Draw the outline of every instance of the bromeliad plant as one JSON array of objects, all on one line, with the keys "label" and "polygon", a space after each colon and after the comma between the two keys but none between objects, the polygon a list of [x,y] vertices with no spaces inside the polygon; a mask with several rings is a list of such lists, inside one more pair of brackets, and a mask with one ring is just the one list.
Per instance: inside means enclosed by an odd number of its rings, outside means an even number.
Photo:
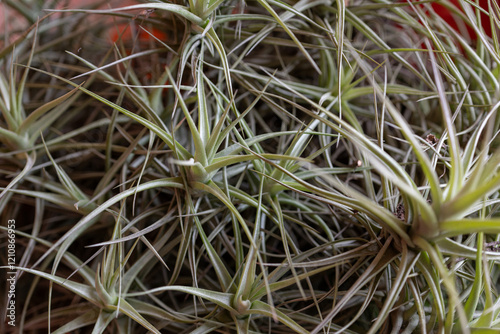
[{"label": "bromeliad plant", "polygon": [[[81,9],[58,9],[1,52],[2,62],[1,108],[2,174],[17,176],[1,185],[2,220],[16,218],[19,262],[16,268],[23,302],[18,324],[21,332],[79,332],[229,333],[326,332],[367,333],[461,333],[486,332],[500,328],[498,195],[500,190],[498,44],[481,25],[482,9],[466,1],[441,1],[477,33],[477,40],[463,35],[430,3],[375,1],[194,1],[154,1],[109,8],[93,4]],[[62,34],[61,40],[51,34],[68,23],[89,19],[103,24]],[[498,6],[490,2],[491,25],[498,26]],[[20,5],[5,3],[17,12],[34,1],[22,0]],[[137,32],[132,42],[121,29]],[[109,42],[110,28],[120,37]]]}]

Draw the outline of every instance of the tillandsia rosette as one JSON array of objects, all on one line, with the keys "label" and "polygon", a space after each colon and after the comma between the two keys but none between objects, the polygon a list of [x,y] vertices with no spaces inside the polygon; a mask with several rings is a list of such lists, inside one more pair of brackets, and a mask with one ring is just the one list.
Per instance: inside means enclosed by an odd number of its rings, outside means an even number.
[{"label": "tillandsia rosette", "polygon": [[499,204],[500,62],[498,36],[500,5],[494,0],[389,1],[385,0],[283,0],[68,1],[4,0],[0,6],[0,134],[0,257],[6,280],[0,333],[342,333],[491,333],[500,330],[500,235]]}]

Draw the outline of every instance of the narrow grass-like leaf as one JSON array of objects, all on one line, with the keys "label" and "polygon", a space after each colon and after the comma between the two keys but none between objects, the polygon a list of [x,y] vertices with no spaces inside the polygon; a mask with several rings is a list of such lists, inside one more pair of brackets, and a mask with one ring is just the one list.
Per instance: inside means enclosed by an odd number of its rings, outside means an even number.
[{"label": "narrow grass-like leaf", "polygon": [[305,49],[301,42],[300,42],[292,31],[287,24],[284,23],[280,17],[274,10],[266,0],[257,0],[261,6],[273,16],[276,21],[285,31],[289,36],[295,43],[299,49],[304,55],[311,65],[317,72],[321,74],[321,70],[309,54]]},{"label": "narrow grass-like leaf", "polygon": [[98,317],[100,313],[96,310],[91,309],[85,313],[78,317],[65,324],[51,333],[53,334],[64,334],[96,323]]},{"label": "narrow grass-like leaf", "polygon": [[298,324],[291,318],[287,315],[278,309],[273,308],[269,305],[261,301],[254,301],[251,306],[251,308],[245,313],[250,314],[257,314],[264,315],[273,318],[274,314],[278,321],[284,324],[296,333],[300,333],[304,334],[309,333],[305,329]]},{"label": "narrow grass-like leaf", "polygon": [[[437,68],[436,60],[433,53],[431,51],[430,56],[431,64],[433,68],[436,88],[438,94],[443,117],[448,137],[448,144],[451,160],[450,177],[445,194],[445,198],[451,198],[459,191],[462,185],[464,176],[462,161],[460,154],[460,148],[456,134],[449,105],[444,94],[444,85]],[[431,49],[430,45],[427,44],[428,48]]]},{"label": "narrow grass-like leaf", "polygon": [[156,9],[163,10],[174,13],[185,18],[190,21],[196,24],[201,25],[206,24],[205,20],[192,13],[189,8],[184,6],[175,4],[159,3],[149,3],[147,4],[141,4],[111,9],[101,10],[74,9],[58,10],[48,10],[54,12],[69,12],[76,13],[80,12],[87,13],[104,14],[108,14],[123,11],[142,9],[143,10]]},{"label": "narrow grass-like leaf", "polygon": [[176,291],[181,292],[199,297],[208,300],[229,311],[236,313],[235,309],[231,307],[233,294],[229,293],[213,291],[194,287],[172,285],[170,286],[165,286],[153,289],[147,291],[141,292],[128,293],[126,296],[129,297],[133,297],[159,293],[167,291]]},{"label": "narrow grass-like leaf", "polygon": [[161,332],[154,326],[150,323],[139,313],[138,313],[136,309],[127,302],[124,298],[120,298],[119,303],[120,307],[116,309],[118,311],[123,313],[133,320],[138,323],[146,329],[156,334],[161,334]]},{"label": "narrow grass-like leaf", "polygon": [[466,218],[468,219],[450,220],[444,221],[440,223],[441,231],[439,236],[440,238],[457,236],[467,234],[480,232],[492,234],[500,234],[500,219],[496,218]]},{"label": "narrow grass-like leaf", "polygon": [[[53,165],[60,181],[63,186],[67,191],[75,200],[77,202],[83,201],[87,202],[88,199],[85,193],[79,189],[79,187],[75,184],[64,170],[59,166],[55,162],[46,145],[45,149],[49,158]],[[45,142],[42,135],[42,141],[45,145]]]},{"label": "narrow grass-like leaf", "polygon": [[19,128],[19,132],[25,131],[38,119],[47,113],[47,112],[68,99],[70,97],[76,92],[77,92],[84,83],[82,83],[76,88],[67,93],[62,96],[51,101],[45,104],[38,108],[29,115],[23,122]]},{"label": "narrow grass-like leaf", "polygon": [[12,181],[4,188],[0,194],[0,198],[4,197],[7,192],[18,184],[25,176],[29,174],[29,173],[33,167],[36,161],[37,156],[35,151],[33,151],[29,153],[25,153],[24,155],[26,159],[26,163],[24,167],[20,173],[16,175]]},{"label": "narrow grass-like leaf", "polygon": [[[6,46],[1,50],[0,51],[0,59],[2,59],[14,50],[15,50],[16,46],[17,46],[25,40],[32,31],[40,25],[40,23],[46,19],[54,13],[50,13],[40,18],[27,29],[18,36],[15,41]],[[29,12],[31,13],[32,11],[30,8]]]},{"label": "narrow grass-like leaf", "polygon": [[466,314],[467,318],[469,322],[473,319],[474,313],[478,305],[481,292],[483,288],[483,261],[482,255],[483,251],[482,247],[484,240],[484,233],[477,233],[477,244],[478,246],[476,258],[475,275],[474,282],[472,286],[471,292],[464,306],[464,310]]},{"label": "narrow grass-like leaf", "polygon": [[94,324],[93,331],[92,329],[92,334],[101,334],[105,332],[108,326],[116,317],[117,316],[115,312],[106,312],[102,310],[101,310]]},{"label": "narrow grass-like leaf", "polygon": [[[210,136],[209,112],[207,102],[207,98],[205,92],[204,78],[203,69],[203,48],[198,63],[198,71],[196,79],[197,90],[198,114],[198,130],[204,147],[208,147],[207,146]],[[176,88],[174,84],[174,91]]]},{"label": "narrow grass-like leaf", "polygon": [[97,293],[95,288],[81,283],[70,281],[64,278],[51,274],[46,273],[38,270],[28,268],[20,267],[15,266],[14,269],[29,273],[48,280],[59,285],[72,292],[95,305],[101,308],[102,304],[101,301]]}]

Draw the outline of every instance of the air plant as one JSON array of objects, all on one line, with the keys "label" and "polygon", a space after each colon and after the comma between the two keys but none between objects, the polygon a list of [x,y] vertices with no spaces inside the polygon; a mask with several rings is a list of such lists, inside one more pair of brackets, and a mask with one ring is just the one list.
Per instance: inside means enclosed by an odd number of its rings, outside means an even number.
[{"label": "air plant", "polygon": [[[320,0],[316,1],[180,1],[128,2],[104,6],[100,1],[81,8],[46,6],[47,16],[37,21],[27,9],[37,1],[4,2],[4,6],[26,17],[26,32],[0,50],[0,170],[5,177],[0,186],[1,220],[16,219],[18,306],[17,328],[4,326],[2,332],[19,332],[167,333],[309,333],[332,332],[359,333],[484,333],[499,330],[499,222],[500,155],[498,151],[499,109],[498,3],[465,1],[413,2]],[[77,22],[96,22],[82,30]]]}]

